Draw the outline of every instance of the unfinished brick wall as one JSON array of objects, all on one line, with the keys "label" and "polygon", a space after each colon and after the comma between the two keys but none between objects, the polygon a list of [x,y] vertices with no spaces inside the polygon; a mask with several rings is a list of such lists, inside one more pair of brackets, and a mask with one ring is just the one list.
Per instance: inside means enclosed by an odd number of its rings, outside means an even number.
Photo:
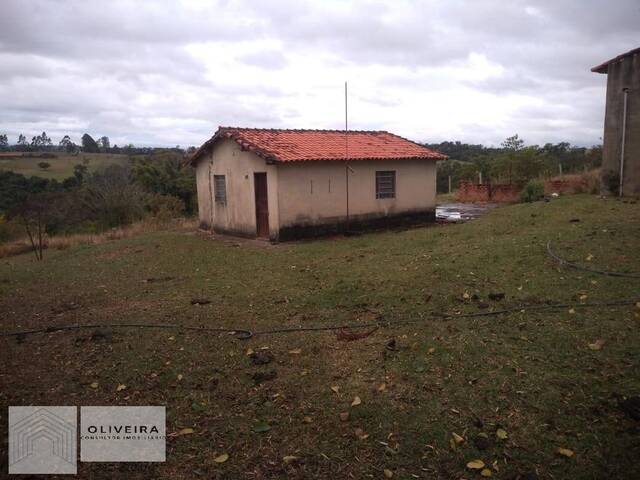
[{"label": "unfinished brick wall", "polygon": [[503,203],[517,202],[519,198],[519,194],[520,190],[516,186],[512,184],[498,184],[496,185],[491,185],[490,192],[490,197],[491,201]]},{"label": "unfinished brick wall", "polygon": [[476,184],[470,183],[472,182],[460,181],[457,193],[458,200],[462,202],[488,202],[490,198],[490,193],[487,185]]},{"label": "unfinished brick wall", "polygon": [[582,189],[586,188],[586,181],[578,177],[574,178],[572,177],[562,180],[550,180],[545,182],[545,194],[556,193],[573,193]]},{"label": "unfinished brick wall", "polygon": [[480,184],[475,184],[470,182],[462,181],[461,180],[457,194],[458,200],[462,202],[505,202],[505,203],[517,201],[519,196],[519,190],[515,185],[509,184],[498,184],[494,185]]}]

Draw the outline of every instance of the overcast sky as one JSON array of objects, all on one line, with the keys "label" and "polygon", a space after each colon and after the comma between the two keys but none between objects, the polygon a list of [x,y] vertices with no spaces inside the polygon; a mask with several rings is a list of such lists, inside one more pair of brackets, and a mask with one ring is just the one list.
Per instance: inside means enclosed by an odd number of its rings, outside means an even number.
[{"label": "overcast sky", "polygon": [[529,143],[568,141],[586,146],[601,142],[607,76],[589,72],[594,65],[640,45],[640,2],[636,0],[463,1],[337,0],[102,1],[2,0],[0,7],[0,133],[8,133],[12,144],[21,131],[29,138],[45,129],[55,142],[68,133],[77,143],[84,132],[110,136],[112,144],[199,146],[221,125],[287,128],[344,128],[344,80],[349,82],[349,122],[352,129],[389,130],[417,141],[434,142],[453,140],[496,145],[515,132]]}]

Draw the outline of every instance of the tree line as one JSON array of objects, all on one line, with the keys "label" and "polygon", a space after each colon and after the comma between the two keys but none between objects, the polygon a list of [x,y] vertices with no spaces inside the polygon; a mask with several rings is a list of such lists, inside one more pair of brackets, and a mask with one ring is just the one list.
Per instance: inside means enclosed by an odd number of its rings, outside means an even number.
[{"label": "tree line", "polygon": [[476,144],[468,144],[457,141],[424,145],[449,156],[449,159],[437,163],[437,189],[439,193],[446,193],[449,189],[449,177],[454,190],[462,180],[477,182],[482,178],[483,183],[512,183],[522,187],[530,180],[542,177],[550,177],[562,174],[578,173],[600,167],[602,162],[602,145],[597,145],[589,148],[574,146],[567,142],[552,144],[525,146],[525,142],[517,134],[508,138],[498,147],[487,147]]},{"label": "tree line", "polygon": [[[108,136],[101,136],[96,140],[88,133],[83,134],[81,138],[80,144],[76,144],[69,135],[64,135],[56,145],[44,130],[41,134],[32,136],[30,142],[24,134],[19,134],[14,143],[10,143],[7,134],[0,134],[0,151],[33,152],[64,152],[73,154],[81,151],[87,153],[107,153],[136,155],[153,153],[157,149],[152,147],[137,147],[132,144],[127,144],[123,146],[112,145]],[[180,146],[176,146],[173,150],[189,153],[195,152],[195,147],[191,146],[185,150],[181,149]]]},{"label": "tree line", "polygon": [[127,164],[113,164],[91,173],[85,164],[75,164],[73,175],[61,181],[33,176],[29,177],[10,171],[0,171],[0,242],[11,240],[10,232],[18,230],[27,235],[38,258],[42,260],[42,247],[41,240],[49,235],[75,233],[96,233],[131,223],[148,217],[163,221],[179,216],[193,214],[197,207],[195,173],[192,167],[184,162],[183,154],[168,149],[148,156],[131,156]]}]

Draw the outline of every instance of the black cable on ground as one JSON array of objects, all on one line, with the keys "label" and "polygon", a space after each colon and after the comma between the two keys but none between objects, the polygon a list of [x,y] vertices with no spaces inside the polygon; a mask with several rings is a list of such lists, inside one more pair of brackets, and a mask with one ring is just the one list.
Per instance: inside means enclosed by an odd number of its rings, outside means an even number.
[{"label": "black cable on ground", "polygon": [[547,254],[555,260],[561,265],[565,265],[571,268],[588,272],[593,273],[610,276],[620,277],[635,278],[640,278],[640,273],[615,272],[613,271],[605,271],[583,266],[570,262],[560,257],[552,251],[551,246],[551,241],[547,241]]},{"label": "black cable on ground", "polygon": [[206,332],[226,333],[233,334],[240,339],[247,339],[252,337],[252,332],[248,330],[187,326],[172,324],[123,324],[82,324],[74,325],[52,326],[46,328],[15,332],[0,332],[0,337],[24,336],[28,335],[44,333],[51,333],[59,331],[65,331],[85,329],[96,329],[127,328],[147,328],[170,329],[184,330]]},{"label": "black cable on ground", "polygon": [[[366,323],[307,327],[298,327],[264,330],[252,332],[246,329],[234,329],[185,326],[170,324],[87,324],[56,326],[40,329],[17,332],[0,332],[0,337],[17,337],[35,334],[86,329],[137,328],[152,328],[185,330],[209,333],[226,333],[233,334],[237,339],[244,340],[260,335],[307,332],[333,331],[377,327],[388,327],[420,323],[424,322],[424,318],[419,319],[393,322],[385,321],[379,321]],[[567,308],[590,308],[632,305],[638,303],[640,299],[569,304],[568,303],[545,305],[523,305],[511,308],[493,311],[474,312],[457,314],[439,313],[431,313],[428,317],[443,319],[467,318],[497,316],[522,311],[527,311],[549,310]]]}]

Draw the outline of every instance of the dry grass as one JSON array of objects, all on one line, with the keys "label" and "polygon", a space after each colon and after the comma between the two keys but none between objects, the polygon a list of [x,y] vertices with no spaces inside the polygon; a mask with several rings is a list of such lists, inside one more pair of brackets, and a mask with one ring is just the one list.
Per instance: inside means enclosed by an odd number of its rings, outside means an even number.
[{"label": "dry grass", "polygon": [[[126,226],[111,229],[104,232],[93,234],[76,234],[47,237],[45,239],[45,248],[50,249],[63,250],[73,246],[82,245],[96,245],[105,243],[110,241],[128,238],[147,233],[154,232],[160,230],[173,229],[177,230],[186,229],[195,229],[197,226],[197,220],[190,218],[180,218],[167,221],[159,221],[155,219],[145,220]],[[34,251],[27,237],[17,240],[0,245],[0,258],[8,257]]]},{"label": "dry grass", "polygon": [[565,193],[579,193],[598,194],[600,191],[600,169],[594,169],[583,173],[575,174],[567,174],[565,175],[552,177],[550,181],[562,181],[567,183],[569,191]]}]

